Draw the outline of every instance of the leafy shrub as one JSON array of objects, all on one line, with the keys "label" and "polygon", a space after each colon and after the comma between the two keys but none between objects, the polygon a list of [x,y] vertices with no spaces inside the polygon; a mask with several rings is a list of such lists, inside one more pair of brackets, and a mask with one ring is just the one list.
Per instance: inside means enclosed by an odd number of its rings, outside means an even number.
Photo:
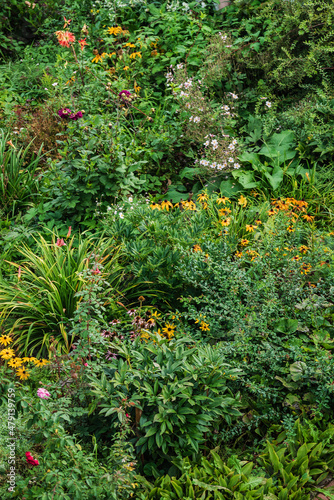
[{"label": "leafy shrub", "polygon": [[113,135],[111,130],[101,117],[98,116],[89,120],[67,127],[68,139],[63,142],[63,148],[60,152],[62,159],[52,165],[49,171],[44,173],[42,190],[52,200],[47,202],[48,209],[51,214],[64,216],[77,221],[82,221],[94,213],[98,204],[105,209],[112,200],[120,193],[128,193],[139,188],[142,182],[135,173],[140,164],[139,156],[136,162],[131,155],[125,154],[124,148]]},{"label": "leafy shrub", "polygon": [[136,339],[132,345],[111,343],[111,347],[119,358],[111,361],[100,381],[91,381],[101,408],[100,412],[107,416],[115,412],[116,403],[115,398],[129,401],[136,409],[135,417],[137,434],[139,438],[135,443],[139,452],[143,454],[148,453],[150,460],[169,461],[178,454],[184,456],[192,452],[197,452],[204,446],[206,433],[223,423],[239,415],[237,398],[227,389],[227,379],[238,377],[238,370],[230,368],[217,354],[215,350],[209,346],[201,348],[187,338],[172,342],[153,335],[154,342],[141,338]]},{"label": "leafy shrub", "polygon": [[[134,461],[132,449],[126,438],[129,433],[129,425],[121,425],[114,437],[114,443],[109,447],[99,447],[95,439],[90,442],[83,442],[74,434],[68,435],[68,423],[83,414],[84,409],[74,407],[70,398],[60,397],[55,390],[51,391],[51,398],[42,400],[34,394],[21,394],[17,391],[16,397],[22,396],[26,408],[25,412],[18,415],[16,432],[20,435],[20,443],[16,448],[16,477],[15,494],[30,499],[43,498],[51,500],[52,496],[67,499],[79,498],[88,499],[98,498],[107,499],[127,499],[134,489]],[[1,491],[4,498],[9,498],[13,495],[8,492],[8,485],[6,475],[8,467],[4,464],[1,468]],[[24,455],[28,450],[39,463],[37,467],[28,467]],[[3,449],[3,456],[8,457],[8,450]],[[104,465],[100,464],[103,455]]]}]

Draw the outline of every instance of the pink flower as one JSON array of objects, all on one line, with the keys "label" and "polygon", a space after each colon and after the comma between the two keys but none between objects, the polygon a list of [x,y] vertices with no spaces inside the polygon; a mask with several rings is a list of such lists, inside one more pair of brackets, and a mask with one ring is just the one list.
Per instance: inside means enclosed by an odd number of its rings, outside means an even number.
[{"label": "pink flower", "polygon": [[130,416],[127,412],[126,414],[126,418],[129,418]]},{"label": "pink flower", "polygon": [[65,243],[63,238],[59,239],[61,238],[57,238],[56,246],[59,247],[66,246],[66,243]]},{"label": "pink flower", "polygon": [[70,119],[74,121],[78,120],[78,119],[83,117],[83,115],[81,111],[80,111],[76,113],[72,113],[70,116]]},{"label": "pink flower", "polygon": [[37,459],[33,459],[33,458],[30,452],[26,452],[25,455],[26,455],[26,459],[27,463],[28,463],[35,466],[39,465],[39,463]]},{"label": "pink flower", "polygon": [[101,272],[98,267],[97,265],[92,271],[92,274],[97,275],[97,274],[101,274]]},{"label": "pink flower", "polygon": [[118,94],[120,98],[123,98],[123,93],[126,97],[130,97],[131,96],[131,92],[126,90],[123,90]]},{"label": "pink flower", "polygon": [[43,388],[39,388],[37,391],[37,395],[42,399],[47,399],[51,396],[49,392],[45,389]]},{"label": "pink flower", "polygon": [[88,363],[84,363],[84,366],[88,366]]}]

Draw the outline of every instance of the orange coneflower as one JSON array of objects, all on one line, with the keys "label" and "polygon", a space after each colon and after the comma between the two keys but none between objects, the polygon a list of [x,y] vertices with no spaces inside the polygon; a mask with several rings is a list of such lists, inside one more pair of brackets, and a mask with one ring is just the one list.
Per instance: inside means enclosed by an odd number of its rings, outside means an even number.
[{"label": "orange coneflower", "polygon": [[299,252],[305,254],[306,254],[309,249],[306,245],[301,245],[299,248]]},{"label": "orange coneflower", "polygon": [[301,217],[303,218],[308,222],[313,222],[314,218],[314,216],[311,216],[306,214]]},{"label": "orange coneflower", "polygon": [[226,208],[218,210],[219,215],[223,217],[229,215],[227,214],[231,213],[231,210],[230,209],[226,207]]},{"label": "orange coneflower", "polygon": [[193,251],[196,252],[202,252],[202,250],[200,246],[201,245],[195,244],[193,247]]}]

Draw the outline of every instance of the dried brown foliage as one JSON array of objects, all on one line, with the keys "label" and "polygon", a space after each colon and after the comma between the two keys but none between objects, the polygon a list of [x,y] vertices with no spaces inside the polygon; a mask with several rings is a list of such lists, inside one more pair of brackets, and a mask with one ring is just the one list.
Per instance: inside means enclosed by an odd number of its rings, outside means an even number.
[{"label": "dried brown foliage", "polygon": [[42,145],[42,151],[46,157],[55,158],[61,157],[57,151],[58,145],[56,140],[65,140],[66,136],[66,124],[60,120],[55,111],[50,104],[45,105],[34,108],[29,105],[20,106],[16,106],[14,112],[15,114],[10,125],[13,133],[17,134],[17,141],[20,146],[26,147],[33,141],[31,145],[31,153],[36,153]]}]

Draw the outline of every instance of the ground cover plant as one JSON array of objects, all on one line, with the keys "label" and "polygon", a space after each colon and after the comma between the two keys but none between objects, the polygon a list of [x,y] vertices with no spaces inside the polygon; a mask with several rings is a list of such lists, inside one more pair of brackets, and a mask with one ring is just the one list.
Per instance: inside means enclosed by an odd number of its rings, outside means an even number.
[{"label": "ground cover plant", "polygon": [[23,2],[10,0],[0,17],[0,378],[0,497],[6,499],[207,499],[312,500],[321,494],[333,498],[334,289],[333,152],[333,38],[331,1],[287,2],[251,0],[236,0],[223,9],[213,1],[106,0]]}]

